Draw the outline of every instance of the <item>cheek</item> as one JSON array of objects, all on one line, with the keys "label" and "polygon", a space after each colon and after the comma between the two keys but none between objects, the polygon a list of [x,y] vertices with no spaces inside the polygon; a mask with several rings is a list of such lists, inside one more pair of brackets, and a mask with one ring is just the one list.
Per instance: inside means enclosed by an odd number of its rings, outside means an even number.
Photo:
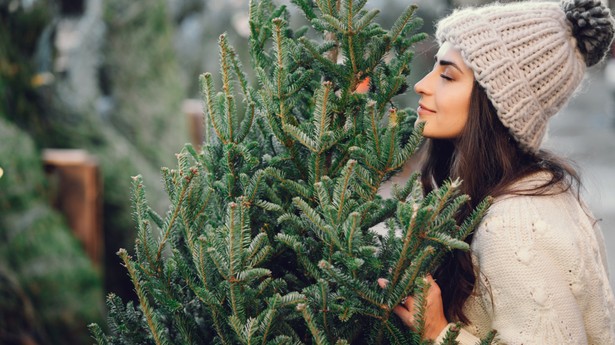
[{"label": "cheek", "polygon": [[460,87],[450,91],[454,91],[449,94],[448,100],[444,100],[447,104],[447,112],[453,116],[465,122],[467,119],[470,106],[471,88],[468,91],[468,87]]},{"label": "cheek", "polygon": [[456,112],[460,114],[468,112],[470,104],[471,90],[468,93],[468,89],[464,87],[458,87],[448,91],[448,97],[442,97],[440,100],[447,109],[449,111]]},{"label": "cheek", "polygon": [[[467,90],[460,88],[450,91],[446,97],[438,97],[438,114],[430,118],[422,119],[427,123],[425,128],[424,135],[428,137],[446,139],[454,138],[459,136],[464,128],[468,119],[469,111],[470,95],[467,95]],[[445,96],[443,93],[439,96]]]},{"label": "cheek", "polygon": [[455,97],[449,97],[444,103],[439,106],[439,110],[437,116],[435,116],[435,120],[442,126],[449,127],[462,127],[467,121],[469,109],[469,103],[463,98],[456,94]]}]

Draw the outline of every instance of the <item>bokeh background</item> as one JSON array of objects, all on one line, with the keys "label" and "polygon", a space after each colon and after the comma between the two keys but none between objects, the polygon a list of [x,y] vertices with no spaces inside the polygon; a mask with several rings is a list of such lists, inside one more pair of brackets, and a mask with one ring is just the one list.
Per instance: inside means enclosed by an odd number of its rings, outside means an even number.
[{"label": "bokeh background", "polygon": [[[148,198],[157,212],[164,212],[167,204],[159,175],[160,166],[174,166],[174,153],[179,152],[186,142],[197,144],[202,131],[198,120],[201,115],[197,75],[207,71],[216,75],[219,69],[217,39],[225,31],[247,67],[248,0],[0,0],[0,344],[78,344],[93,343],[85,326],[92,322],[105,323],[104,295],[112,292],[127,300],[135,299],[130,282],[115,253],[122,247],[132,251],[136,229],[131,216],[130,177],[141,173],[146,181]],[[590,69],[586,81],[573,100],[552,122],[547,147],[576,161],[585,182],[584,196],[603,228],[611,265],[611,283],[615,285],[615,74],[615,58]],[[490,1],[416,0],[425,23],[423,31],[432,34],[435,22],[456,6],[475,5]],[[377,21],[388,28],[410,1],[406,0],[369,0],[367,7],[382,9]],[[437,46],[431,39],[417,45],[412,84],[430,69]],[[305,24],[303,17],[288,0],[276,3],[289,5],[291,25],[298,27]],[[416,105],[417,98],[411,90],[395,100],[403,107]],[[82,195],[85,201],[66,201],[66,195]],[[71,178],[81,178],[80,183],[71,183]]]}]

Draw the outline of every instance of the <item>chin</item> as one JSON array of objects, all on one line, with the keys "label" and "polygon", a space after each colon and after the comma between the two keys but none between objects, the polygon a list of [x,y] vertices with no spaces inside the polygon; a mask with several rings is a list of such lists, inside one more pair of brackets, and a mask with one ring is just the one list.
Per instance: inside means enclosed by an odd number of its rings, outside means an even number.
[{"label": "chin", "polygon": [[[414,128],[417,128],[418,125],[422,123],[426,122],[423,118],[422,120],[419,116],[419,119],[418,117],[414,124]],[[425,129],[424,130],[425,132]]]}]

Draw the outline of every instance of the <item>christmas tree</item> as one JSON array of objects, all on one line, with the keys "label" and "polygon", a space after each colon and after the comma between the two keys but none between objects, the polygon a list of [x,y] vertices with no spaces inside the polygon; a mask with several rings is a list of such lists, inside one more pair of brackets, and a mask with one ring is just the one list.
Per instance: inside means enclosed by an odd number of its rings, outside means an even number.
[{"label": "christmas tree", "polygon": [[[421,321],[428,287],[422,278],[435,268],[446,251],[469,248],[463,239],[474,229],[489,205],[486,200],[463,222],[456,221],[457,212],[469,199],[458,192],[460,181],[451,181],[425,196],[416,173],[402,186],[395,186],[392,199],[382,199],[377,193],[381,184],[399,171],[420,144],[421,125],[414,129],[415,111],[398,109],[393,98],[407,91],[413,44],[426,37],[417,31],[423,23],[415,16],[416,6],[410,5],[388,31],[373,21],[379,12],[365,9],[366,0],[293,0],[311,25],[293,31],[286,6],[276,6],[269,0],[251,0],[250,5],[250,42],[251,66],[257,80],[254,87],[224,34],[219,38],[222,87],[218,93],[210,74],[204,73],[200,79],[206,118],[206,139],[200,150],[188,145],[177,155],[178,167],[161,171],[171,205],[165,216],[155,213],[148,205],[141,177],[134,177],[134,211],[138,229],[134,257],[122,248],[119,253],[133,282],[140,306],[109,296],[109,333],[92,324],[91,330],[99,344],[187,344],[208,343],[231,344],[288,344],[421,343],[422,323],[411,333],[391,311],[405,296],[414,295],[419,307],[417,317]],[[381,235],[371,229],[384,221],[389,232]],[[390,280],[385,290],[377,286],[379,277]],[[452,327],[445,342],[454,343],[456,328]]]}]

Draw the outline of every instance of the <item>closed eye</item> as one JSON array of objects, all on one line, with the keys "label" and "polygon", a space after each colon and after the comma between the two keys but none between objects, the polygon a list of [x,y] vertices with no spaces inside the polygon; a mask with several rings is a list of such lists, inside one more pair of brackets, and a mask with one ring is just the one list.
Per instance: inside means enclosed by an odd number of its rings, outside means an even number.
[{"label": "closed eye", "polygon": [[440,74],[440,77],[448,81],[452,81],[454,79],[444,74]]}]

